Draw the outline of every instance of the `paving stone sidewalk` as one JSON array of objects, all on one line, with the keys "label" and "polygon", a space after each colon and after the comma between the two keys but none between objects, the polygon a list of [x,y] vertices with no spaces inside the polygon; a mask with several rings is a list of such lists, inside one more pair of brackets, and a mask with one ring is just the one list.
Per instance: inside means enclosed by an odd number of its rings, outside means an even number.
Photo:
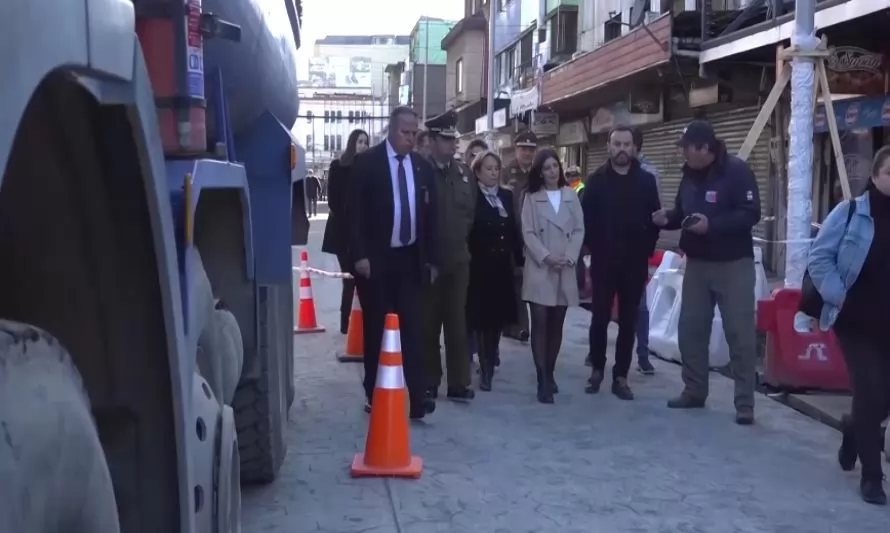
[{"label": "paving stone sidewalk", "polygon": [[[534,372],[528,347],[512,341],[502,342],[502,364],[491,393],[480,393],[470,406],[440,400],[436,413],[412,428],[413,451],[426,461],[421,480],[350,479],[348,469],[353,454],[363,447],[367,416],[361,410],[360,365],[337,363],[335,353],[345,341],[337,331],[340,281],[317,278],[312,281],[320,322],[329,328],[325,334],[297,336],[297,396],[291,412],[288,455],[278,480],[270,486],[245,489],[243,532],[412,533],[885,533],[890,532],[890,509],[868,506],[858,499],[858,473],[842,473],[834,460],[839,433],[765,397],[758,397],[756,425],[744,428],[733,424],[732,383],[713,374],[708,409],[681,413],[666,409],[665,401],[681,389],[679,367],[658,361],[655,377],[631,376],[636,401],[623,403],[605,390],[596,396],[583,394],[588,314],[570,311],[557,377],[561,390],[554,405],[540,405],[534,399]],[[336,271],[336,259],[319,252],[324,217],[315,220],[309,249],[311,265]]]}]

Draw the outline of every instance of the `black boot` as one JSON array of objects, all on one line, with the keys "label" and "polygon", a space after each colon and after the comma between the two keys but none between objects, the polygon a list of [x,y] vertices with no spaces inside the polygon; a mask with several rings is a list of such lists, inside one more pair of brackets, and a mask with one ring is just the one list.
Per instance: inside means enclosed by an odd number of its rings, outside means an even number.
[{"label": "black boot", "polygon": [[842,440],[838,453],[838,462],[843,471],[852,471],[855,467],[857,460],[857,451],[856,442],[851,419],[848,415],[844,415],[841,420]]},{"label": "black boot", "polygon": [[554,403],[552,388],[546,369],[540,365],[536,365],[537,385],[537,398],[540,403],[550,404]]},{"label": "black boot", "polygon": [[559,389],[557,384],[555,381],[555,369],[556,363],[558,356],[558,352],[553,354],[548,361],[548,370],[547,374],[551,390],[553,394],[559,393]]},{"label": "black boot", "polygon": [[492,390],[492,383],[494,372],[494,363],[489,356],[480,357],[480,379],[479,390],[488,392]]}]

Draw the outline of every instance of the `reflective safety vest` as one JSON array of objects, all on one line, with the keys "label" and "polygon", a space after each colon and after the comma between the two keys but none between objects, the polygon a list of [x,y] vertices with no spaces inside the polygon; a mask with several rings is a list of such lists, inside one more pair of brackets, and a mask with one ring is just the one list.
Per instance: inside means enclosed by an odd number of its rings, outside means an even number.
[{"label": "reflective safety vest", "polygon": [[573,187],[576,193],[580,195],[581,192],[585,187],[583,180],[579,180]]}]

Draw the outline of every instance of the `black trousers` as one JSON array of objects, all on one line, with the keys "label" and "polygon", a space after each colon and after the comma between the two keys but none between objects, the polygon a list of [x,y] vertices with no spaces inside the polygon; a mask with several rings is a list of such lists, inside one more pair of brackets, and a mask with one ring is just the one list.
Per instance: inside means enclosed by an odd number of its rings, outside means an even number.
[{"label": "black trousers", "polygon": [[[352,300],[355,289],[355,279],[342,279],[342,288],[340,308],[340,324],[341,330],[346,330],[348,325],[351,312]],[[349,272],[354,273],[354,266],[349,261],[346,255],[339,254],[337,257],[341,272]]]},{"label": "black trousers", "polygon": [[890,355],[885,344],[878,339],[842,327],[835,329],[849,371],[853,393],[852,412],[852,426],[861,465],[862,478],[880,480],[883,475],[881,462],[882,446],[881,424],[890,412]]},{"label": "black trousers", "polygon": [[310,197],[309,200],[309,216],[313,216],[317,215],[317,208],[318,198],[316,197]]},{"label": "black trousers", "polygon": [[645,287],[648,270],[648,261],[646,257],[610,263],[607,258],[604,263],[591,268],[592,289],[591,320],[589,331],[589,349],[593,370],[603,372],[606,365],[606,359],[608,327],[611,320],[613,300],[617,297],[618,305],[618,321],[619,331],[615,348],[615,362],[613,368],[613,378],[626,378],[631,364],[637,324],[638,310]]},{"label": "black trousers", "polygon": [[357,276],[356,283],[363,314],[364,355],[363,360],[365,373],[363,383],[366,396],[370,400],[374,392],[386,313],[394,312],[399,316],[404,376],[412,405],[419,406],[423,404],[425,383],[421,350],[422,320],[422,272],[417,244],[405,247],[387,249],[385,259],[370,262],[371,275],[370,280]]}]

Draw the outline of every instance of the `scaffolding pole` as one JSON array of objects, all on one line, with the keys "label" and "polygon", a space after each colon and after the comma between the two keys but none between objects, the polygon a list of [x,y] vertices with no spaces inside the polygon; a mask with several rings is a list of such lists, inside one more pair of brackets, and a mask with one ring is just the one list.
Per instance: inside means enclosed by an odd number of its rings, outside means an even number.
[{"label": "scaffolding pole", "polygon": [[[806,268],[812,219],[812,202],[814,113],[816,93],[816,58],[813,54],[821,42],[815,35],[814,23],[815,11],[815,0],[795,0],[795,31],[791,38],[792,47],[802,53],[792,58],[791,87],[791,112],[789,130],[789,154],[786,235],[787,243],[784,286],[790,288],[800,288]],[[829,100],[826,105],[832,105]]]}]

